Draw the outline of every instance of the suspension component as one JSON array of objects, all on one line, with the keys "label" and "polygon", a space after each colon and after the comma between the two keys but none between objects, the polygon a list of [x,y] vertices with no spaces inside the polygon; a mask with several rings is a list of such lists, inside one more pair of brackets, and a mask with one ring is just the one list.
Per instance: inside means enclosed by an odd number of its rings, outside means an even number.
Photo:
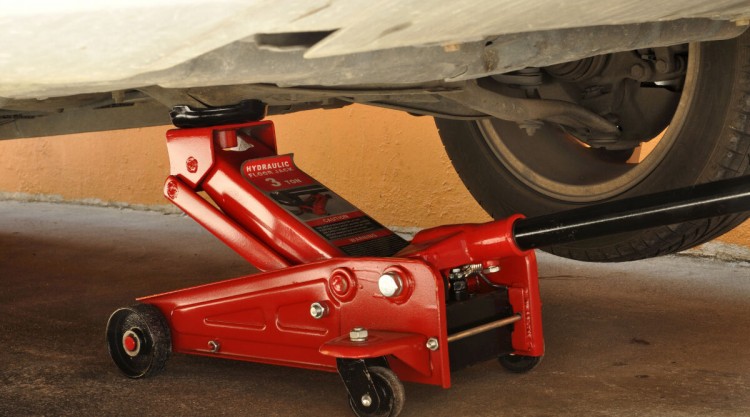
[{"label": "suspension component", "polygon": [[441,93],[444,97],[486,114],[500,119],[524,123],[541,120],[548,121],[567,126],[576,130],[580,136],[593,137],[598,139],[607,138],[616,139],[620,134],[620,130],[617,125],[595,113],[575,103],[559,100],[534,99],[510,97],[481,87],[475,82],[467,82],[461,90]]}]

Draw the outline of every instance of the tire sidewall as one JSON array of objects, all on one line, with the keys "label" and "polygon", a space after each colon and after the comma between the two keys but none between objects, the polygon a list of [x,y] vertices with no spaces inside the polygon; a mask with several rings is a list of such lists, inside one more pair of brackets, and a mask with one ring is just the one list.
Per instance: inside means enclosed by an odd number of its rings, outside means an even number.
[{"label": "tire sidewall", "polygon": [[[737,137],[737,131],[750,132],[750,125],[742,113],[740,103],[747,99],[747,79],[743,78],[742,65],[750,62],[746,46],[750,43],[750,33],[738,38],[724,41],[706,42],[699,45],[700,57],[694,85],[683,122],[672,146],[647,176],[624,192],[610,200],[625,198],[737,176],[747,172],[747,151],[744,157],[728,153],[728,143]],[[460,176],[477,201],[495,219],[519,212],[530,217],[580,207],[581,203],[566,202],[541,194],[521,182],[499,161],[485,139],[477,123],[436,119],[444,145]],[[698,221],[660,230],[654,229],[650,233],[638,232],[615,235],[590,241],[582,241],[554,247],[548,251],[564,256],[582,260],[611,261],[639,259],[682,249],[712,238],[721,232],[711,232]],[[731,216],[724,219],[722,231],[740,222],[745,216]],[[695,232],[699,226],[707,231],[702,234]],[[742,139],[750,146],[750,135]],[[726,169],[734,165],[739,169]]]}]

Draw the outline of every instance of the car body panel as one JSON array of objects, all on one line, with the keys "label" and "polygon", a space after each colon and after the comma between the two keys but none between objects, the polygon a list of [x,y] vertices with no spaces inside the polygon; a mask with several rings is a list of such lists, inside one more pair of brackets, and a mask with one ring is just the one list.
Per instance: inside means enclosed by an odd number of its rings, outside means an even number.
[{"label": "car body panel", "polygon": [[[443,1],[391,0],[376,2],[360,0],[249,1],[215,0],[165,0],[43,1],[3,2],[0,18],[0,37],[5,41],[0,57],[0,97],[44,99],[48,97],[136,88],[151,85],[196,86],[179,83],[181,72],[174,72],[165,78],[161,72],[236,42],[254,43],[261,49],[276,51],[302,49],[304,60],[360,55],[360,59],[379,58],[366,53],[414,47],[439,47],[448,50],[460,49],[459,45],[505,35],[575,28],[670,21],[697,18],[739,22],[744,25],[750,15],[750,3],[740,0],[672,0],[661,2],[641,0],[631,2],[588,0],[570,2],[505,0],[462,3]],[[329,80],[306,77],[303,70],[289,74],[283,66],[252,82],[292,85],[331,85]],[[258,44],[260,34],[313,33],[314,44]],[[345,81],[347,68],[338,69],[335,60],[327,62],[328,73],[338,73]],[[435,78],[434,73],[426,73],[424,81]],[[356,84],[367,83],[366,79],[356,79]]]}]

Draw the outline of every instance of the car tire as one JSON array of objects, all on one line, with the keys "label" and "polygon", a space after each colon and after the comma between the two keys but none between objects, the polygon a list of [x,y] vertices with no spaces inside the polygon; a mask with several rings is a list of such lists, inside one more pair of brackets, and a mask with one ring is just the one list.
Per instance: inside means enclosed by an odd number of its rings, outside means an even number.
[{"label": "car tire", "polygon": [[[625,164],[615,158],[602,158],[600,152],[587,151],[582,145],[572,145],[560,139],[561,130],[546,125],[531,137],[514,123],[493,119],[470,121],[435,119],[446,151],[461,179],[478,202],[495,219],[519,212],[529,217],[561,211],[586,205],[750,174],[750,31],[738,38],[690,45],[686,78],[680,100],[669,127],[652,153],[639,164]],[[712,218],[548,247],[543,250],[565,257],[584,261],[611,262],[637,260],[681,251],[710,240],[730,230],[747,218],[746,213]]]}]

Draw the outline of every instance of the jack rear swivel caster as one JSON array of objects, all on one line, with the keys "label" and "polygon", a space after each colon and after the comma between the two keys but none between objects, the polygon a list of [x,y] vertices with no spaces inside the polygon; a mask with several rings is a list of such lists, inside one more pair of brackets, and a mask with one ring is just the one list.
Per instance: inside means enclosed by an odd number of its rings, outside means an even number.
[{"label": "jack rear swivel caster", "polygon": [[387,367],[387,361],[383,358],[369,360],[361,360],[337,359],[339,373],[349,394],[349,405],[357,417],[397,417],[402,410],[405,400],[405,393],[403,385],[394,372]]},{"label": "jack rear swivel caster", "polygon": [[118,309],[111,315],[107,324],[106,339],[110,355],[117,366],[125,375],[131,378],[141,378],[155,375],[162,370],[172,350],[170,330],[168,324],[160,311],[152,305],[146,304],[138,304]]}]

